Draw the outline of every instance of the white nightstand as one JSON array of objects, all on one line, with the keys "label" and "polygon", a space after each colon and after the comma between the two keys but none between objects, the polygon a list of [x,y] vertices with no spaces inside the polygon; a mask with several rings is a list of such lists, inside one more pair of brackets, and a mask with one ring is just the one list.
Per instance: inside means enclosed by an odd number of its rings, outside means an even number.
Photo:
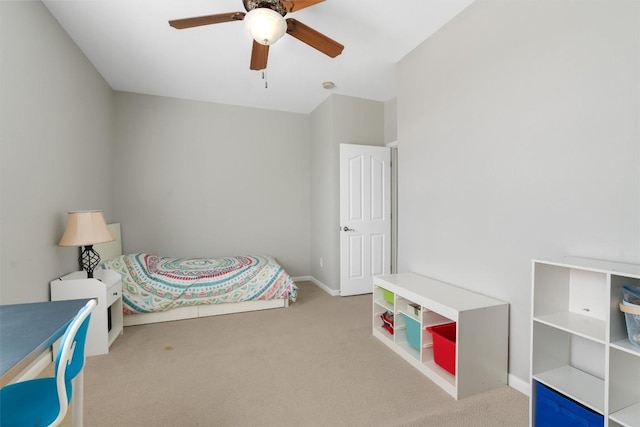
[{"label": "white nightstand", "polygon": [[[50,282],[51,296],[51,301],[87,298],[94,298],[98,300],[98,304],[92,314],[86,341],[86,356],[107,354],[111,345],[123,331],[122,292],[122,280],[119,274],[110,270],[94,270],[94,278],[88,279],[85,271],[77,271]],[[57,350],[54,346],[54,355]]]}]

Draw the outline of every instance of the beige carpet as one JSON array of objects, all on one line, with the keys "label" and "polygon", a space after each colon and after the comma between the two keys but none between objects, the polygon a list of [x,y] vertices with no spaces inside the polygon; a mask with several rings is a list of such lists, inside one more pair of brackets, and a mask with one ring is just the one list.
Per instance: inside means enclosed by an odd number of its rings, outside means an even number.
[{"label": "beige carpet", "polygon": [[371,335],[371,295],[351,297],[331,297],[311,283],[301,282],[298,301],[289,308],[131,327],[114,343],[108,355],[89,357],[85,369],[85,426],[441,426],[528,426],[528,398],[507,386],[483,394],[456,401]]}]

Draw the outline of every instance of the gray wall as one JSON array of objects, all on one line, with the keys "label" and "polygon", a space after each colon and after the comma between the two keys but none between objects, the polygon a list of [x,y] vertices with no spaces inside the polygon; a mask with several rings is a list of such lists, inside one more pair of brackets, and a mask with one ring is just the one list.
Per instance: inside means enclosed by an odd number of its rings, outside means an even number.
[{"label": "gray wall", "polygon": [[123,231],[123,250],[129,253],[140,252],[179,257],[211,257],[250,254],[267,254],[275,256],[291,276],[309,275],[310,207],[310,118],[306,115],[118,92],[115,96],[115,211]]},{"label": "gray wall", "polygon": [[111,131],[112,113],[112,91],[41,2],[0,1],[0,233],[0,303],[5,304],[49,300],[49,280],[77,269],[78,249],[56,247],[62,235],[68,210],[103,209],[107,220],[111,220],[112,194],[111,189],[112,167]]},{"label": "gray wall", "polygon": [[[2,15],[2,110],[1,277],[0,296],[3,303],[48,300],[48,282],[53,278],[77,269],[77,249],[56,247],[63,230],[66,210],[103,209],[107,220],[122,222],[125,252],[145,251],[170,256],[213,256],[246,253],[268,253],[276,256],[293,276],[312,274],[337,291],[339,285],[338,182],[338,143],[382,144],[384,140],[384,103],[341,96],[332,97],[311,116],[123,93],[114,93],[40,2],[4,2],[0,2]],[[312,269],[310,256],[312,239],[315,263]],[[318,119],[323,109],[328,109],[325,120]],[[323,255],[325,268],[319,269],[319,257]]]},{"label": "gray wall", "polygon": [[[381,102],[333,94],[311,113],[311,123],[312,144],[311,153],[311,210],[312,214],[311,229],[311,275],[328,288],[336,291],[340,289],[339,206],[339,143],[374,145],[384,145],[384,129],[385,125],[384,114],[385,104]],[[320,266],[320,257],[323,261],[323,267]]]},{"label": "gray wall", "polygon": [[510,374],[528,382],[531,259],[572,255],[638,263],[640,259],[640,136],[639,132],[640,42],[640,4],[636,1],[489,1],[478,0],[400,62],[398,72],[398,132],[400,163],[400,239],[399,258],[400,271],[415,271],[510,302]]},{"label": "gray wall", "polygon": [[385,143],[397,142],[397,98],[394,98],[384,103],[384,139]]},{"label": "gray wall", "polygon": [[[399,139],[400,271],[416,271],[511,302],[510,373],[523,380],[528,380],[531,259],[569,254],[640,263],[640,64],[640,7],[637,1],[477,1],[398,64],[398,100],[384,103],[333,95],[308,116],[128,94],[113,92],[40,2],[0,2],[0,303],[48,300],[48,280],[76,269],[77,250],[57,247],[68,209],[103,209],[108,220],[123,223],[125,251],[160,251],[168,255],[218,255],[263,250],[277,256],[292,275],[311,275],[336,291],[339,287],[338,145],[343,142],[377,145]],[[398,123],[388,119],[397,109]]]}]

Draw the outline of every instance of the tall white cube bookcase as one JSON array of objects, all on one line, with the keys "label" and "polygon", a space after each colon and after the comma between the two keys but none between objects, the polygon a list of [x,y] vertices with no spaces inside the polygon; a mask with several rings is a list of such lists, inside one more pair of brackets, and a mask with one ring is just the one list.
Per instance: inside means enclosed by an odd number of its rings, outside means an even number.
[{"label": "tall white cube bookcase", "polygon": [[532,260],[531,382],[531,396],[530,403],[531,425],[536,426],[536,382],[541,383],[558,393],[603,416],[605,426],[618,427],[640,427],[640,349],[632,345],[628,339],[624,314],[618,309],[623,297],[622,289],[624,285],[640,287],[640,265],[627,264],[571,257],[567,257],[553,261]]}]

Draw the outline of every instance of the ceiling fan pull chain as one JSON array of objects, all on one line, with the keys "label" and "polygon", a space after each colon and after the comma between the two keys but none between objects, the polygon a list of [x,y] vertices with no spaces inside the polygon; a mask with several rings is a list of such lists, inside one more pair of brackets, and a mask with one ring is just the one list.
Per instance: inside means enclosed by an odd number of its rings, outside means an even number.
[{"label": "ceiling fan pull chain", "polygon": [[268,87],[268,81],[266,75],[266,70],[262,70],[262,78],[265,82],[265,86],[264,86],[266,90]]}]

